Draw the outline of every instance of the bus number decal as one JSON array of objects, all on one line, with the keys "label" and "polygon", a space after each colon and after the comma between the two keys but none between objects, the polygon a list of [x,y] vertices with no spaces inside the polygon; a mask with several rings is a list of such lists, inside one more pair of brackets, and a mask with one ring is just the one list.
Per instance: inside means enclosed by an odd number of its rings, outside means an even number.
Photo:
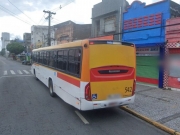
[{"label": "bus number decal", "polygon": [[130,92],[132,92],[132,87],[125,87],[125,93]]}]

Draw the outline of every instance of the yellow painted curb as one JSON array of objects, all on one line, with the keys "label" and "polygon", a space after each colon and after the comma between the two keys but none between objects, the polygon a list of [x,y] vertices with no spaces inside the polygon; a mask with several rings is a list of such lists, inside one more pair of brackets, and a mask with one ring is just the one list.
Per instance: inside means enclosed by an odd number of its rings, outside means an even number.
[{"label": "yellow painted curb", "polygon": [[132,110],[127,107],[124,106],[120,107],[121,109],[126,111],[135,116],[149,123],[162,130],[170,134],[175,135],[180,135],[180,132],[174,130],[165,126],[165,125],[159,123],[153,120],[152,120],[149,118],[138,113],[133,110]]}]

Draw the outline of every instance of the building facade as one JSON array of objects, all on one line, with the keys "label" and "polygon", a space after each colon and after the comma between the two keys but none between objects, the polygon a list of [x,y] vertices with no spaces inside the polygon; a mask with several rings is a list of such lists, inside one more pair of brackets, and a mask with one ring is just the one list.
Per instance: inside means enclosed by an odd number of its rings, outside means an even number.
[{"label": "building facade", "polygon": [[[92,9],[92,27],[91,34],[92,38],[96,37],[109,35],[117,33],[121,33],[122,29],[122,19],[123,13],[125,10],[129,5],[129,3],[125,0],[102,0],[102,2],[95,5],[94,6]],[[118,35],[113,37],[116,38],[114,39],[121,40],[121,35]]]},{"label": "building facade", "polygon": [[137,81],[145,83],[153,84],[158,86],[161,88],[163,87],[164,71],[163,66],[160,64],[162,59],[164,58],[166,40],[165,37],[165,30],[166,20],[171,18],[172,17],[176,16],[176,12],[174,11],[179,5],[169,0],[163,0],[149,5],[147,5],[139,1],[134,1],[129,7],[125,13],[124,11],[123,20],[123,41],[126,41],[131,42],[135,44],[137,49]]},{"label": "building facade", "polygon": [[[172,89],[180,91],[180,23],[180,10],[179,8],[179,13],[176,13],[176,18],[173,17],[173,18],[166,21],[166,24],[167,26],[170,25],[169,27],[166,27],[166,38],[167,42],[165,50],[166,58],[166,64],[167,64],[165,69],[164,80],[164,87],[170,89]],[[177,12],[177,9],[176,10]]]},{"label": "building facade", "polygon": [[6,48],[7,42],[11,41],[10,40],[10,34],[6,32],[2,32],[1,40],[2,42],[2,49]]},{"label": "building facade", "polygon": [[2,49],[5,49],[5,55],[8,56],[9,52],[10,51],[7,51],[6,47],[10,42],[10,34],[6,32],[2,32],[1,40],[2,44]]},{"label": "building facade", "polygon": [[31,51],[31,33],[24,33],[23,36],[23,43],[25,47],[25,52],[27,53],[31,53],[32,49]]},{"label": "building facade", "polygon": [[55,33],[55,41],[57,41],[57,44],[63,44],[61,43],[71,42],[77,40],[85,39],[86,38],[90,38],[91,36],[91,24],[77,24],[71,21],[67,21],[56,25],[54,25],[54,28],[56,28]]},{"label": "building facade", "polygon": [[48,42],[47,43],[48,38],[47,40],[48,30],[48,26],[33,25],[31,28],[31,49],[34,49],[42,47],[46,47]]}]

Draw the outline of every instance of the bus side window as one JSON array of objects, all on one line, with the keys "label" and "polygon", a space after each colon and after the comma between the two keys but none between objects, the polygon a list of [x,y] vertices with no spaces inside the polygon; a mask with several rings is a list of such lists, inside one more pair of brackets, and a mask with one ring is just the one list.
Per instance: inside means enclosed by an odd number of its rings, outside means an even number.
[{"label": "bus side window", "polygon": [[53,60],[53,67],[56,68],[57,66],[57,51],[54,51]]},{"label": "bus side window", "polygon": [[74,74],[75,72],[75,66],[74,59],[75,53],[75,49],[71,49],[70,51],[69,49],[68,60],[68,70],[69,72]]},{"label": "bus side window", "polygon": [[63,69],[61,70],[66,70],[67,69],[67,65],[68,55],[68,50],[64,50],[63,57]]},{"label": "bus side window", "polygon": [[57,67],[58,69],[62,69],[63,63],[63,50],[59,51],[58,52],[57,63]]},{"label": "bus side window", "polygon": [[50,51],[49,64],[49,66],[53,67],[53,64],[54,60],[53,59],[54,55],[54,51]]},{"label": "bus side window", "polygon": [[46,52],[44,52],[43,59],[43,64],[46,65],[47,65],[46,58]]},{"label": "bus side window", "polygon": [[49,52],[46,52],[46,62],[47,60],[46,65],[49,65]]},{"label": "bus side window", "polygon": [[37,62],[40,63],[40,52],[37,52],[37,60],[38,58]]},{"label": "bus side window", "polygon": [[41,64],[43,64],[43,58],[44,52],[41,52]]},{"label": "bus side window", "polygon": [[37,62],[37,56],[35,51],[33,54],[34,60],[34,62]]},{"label": "bus side window", "polygon": [[79,75],[80,73],[80,69],[81,61],[81,57],[82,53],[81,55],[81,49],[77,49],[75,55],[76,69],[76,74]]}]

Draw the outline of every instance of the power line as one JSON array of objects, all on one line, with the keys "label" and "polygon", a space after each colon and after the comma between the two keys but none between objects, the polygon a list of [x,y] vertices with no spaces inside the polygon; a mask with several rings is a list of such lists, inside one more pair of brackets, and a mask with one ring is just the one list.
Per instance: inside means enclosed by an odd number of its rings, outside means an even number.
[{"label": "power line", "polygon": [[73,2],[75,1],[73,0],[71,0],[71,1],[62,7],[60,4],[60,7],[56,8],[51,11],[54,11],[55,9],[56,12],[61,9],[67,6]]},{"label": "power line", "polygon": [[60,9],[61,9],[61,4],[59,7],[52,10],[53,11]]},{"label": "power line", "polygon": [[55,18],[51,18],[59,22],[61,22],[61,21]]},{"label": "power line", "polygon": [[64,6],[61,8],[63,8],[74,2],[74,0],[72,0]]},{"label": "power line", "polygon": [[46,19],[44,19],[44,21],[40,24],[43,25],[46,21]]},{"label": "power line", "polygon": [[[15,16],[15,14],[11,12],[11,11],[1,5],[0,5],[2,11],[3,11],[18,19],[18,20],[21,20],[23,22],[29,25],[32,25],[29,23],[17,17],[17,16]],[[2,9],[2,8],[4,8],[5,10]],[[6,12],[5,10],[7,10]],[[8,11],[8,12],[7,12]]]},{"label": "power line", "polygon": [[40,23],[44,16],[46,14],[44,13],[40,20],[38,24]]},{"label": "power line", "polygon": [[23,13],[24,12],[20,10],[20,9],[11,2],[8,0],[14,7],[16,7],[16,9],[17,9],[21,12],[28,18],[34,23],[36,24],[33,20],[24,13]]}]

